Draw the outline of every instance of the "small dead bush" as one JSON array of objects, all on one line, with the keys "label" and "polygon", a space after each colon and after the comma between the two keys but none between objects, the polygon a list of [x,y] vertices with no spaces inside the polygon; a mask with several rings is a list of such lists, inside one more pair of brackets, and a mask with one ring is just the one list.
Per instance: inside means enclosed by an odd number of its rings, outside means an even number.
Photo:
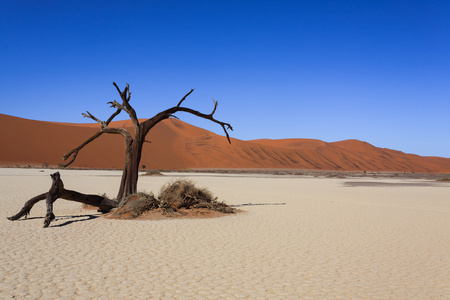
[{"label": "small dead bush", "polygon": [[150,170],[145,173],[141,175],[143,176],[164,176],[160,171],[156,170]]},{"label": "small dead bush", "polygon": [[439,182],[450,182],[450,178],[441,178],[436,180]]},{"label": "small dead bush", "polygon": [[159,201],[154,197],[153,193],[148,194],[140,192],[140,193],[135,194],[128,196],[125,200],[121,202],[117,210],[113,214],[120,217],[124,217],[137,218],[143,213],[147,211],[155,209],[159,207]]},{"label": "small dead bush", "polygon": [[234,213],[233,209],[224,203],[217,201],[217,197],[214,197],[210,191],[204,188],[198,188],[192,181],[184,179],[181,179],[165,184],[161,189],[159,197],[160,206],[162,209],[175,211],[181,208],[205,208],[226,213]]}]

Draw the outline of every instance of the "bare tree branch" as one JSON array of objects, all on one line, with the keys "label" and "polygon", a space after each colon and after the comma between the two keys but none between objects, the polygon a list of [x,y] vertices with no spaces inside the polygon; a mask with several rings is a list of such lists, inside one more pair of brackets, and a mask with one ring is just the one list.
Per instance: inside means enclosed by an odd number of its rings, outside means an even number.
[{"label": "bare tree branch", "polygon": [[120,115],[121,109],[117,109],[117,111],[110,116],[110,118],[106,121],[106,125],[109,125],[110,121],[111,122],[119,113]]},{"label": "bare tree branch", "polygon": [[88,144],[99,137],[99,136],[103,134],[103,131],[101,130],[99,131],[84,142],[79,146],[73,149],[68,153],[63,156],[63,160],[66,161],[71,155],[72,157],[72,159],[62,167],[66,167],[68,166],[74,162],[78,154],[78,152]]},{"label": "bare tree branch", "polygon": [[113,84],[116,88],[116,89],[121,96],[122,94],[122,92],[118,86],[114,81]]},{"label": "bare tree branch", "polygon": [[113,101],[111,101],[106,104],[111,104],[111,107],[126,111],[126,108],[115,100]]},{"label": "bare tree branch", "polygon": [[223,129],[229,143],[232,143],[227,130],[233,130],[231,124],[227,123],[216,120],[213,116],[216,110],[218,105],[218,101],[213,100],[214,104],[214,108],[210,114],[204,114],[198,111],[188,108],[180,106],[185,99],[195,90],[191,89],[180,101],[176,106],[159,113],[150,119],[146,120],[143,124],[143,130],[141,134],[146,135],[149,131],[152,128],[158,123],[163,120],[171,117],[179,119],[173,114],[180,111],[186,112],[197,116],[214,122],[220,125]]},{"label": "bare tree branch", "polygon": [[139,122],[137,116],[137,115],[134,109],[129,103],[131,97],[131,93],[129,90],[129,86],[128,82],[123,92],[120,89],[114,81],[113,84],[116,88],[120,95],[123,102],[121,106],[117,101],[112,102],[108,102],[114,107],[120,108],[126,112],[130,117],[132,121],[135,131],[135,133],[139,132],[140,128],[139,127]]},{"label": "bare tree branch", "polygon": [[177,111],[181,111],[186,112],[211,121],[220,125],[223,129],[229,143],[231,144],[231,141],[227,129],[234,131],[233,130],[232,126],[228,123],[222,122],[213,118],[213,115],[216,109],[217,103],[216,101],[215,103],[215,107],[212,113],[208,115],[204,114],[192,109],[183,107],[178,107]]},{"label": "bare tree branch", "polygon": [[99,137],[104,133],[113,134],[120,134],[124,137],[126,141],[126,145],[130,145],[133,140],[130,134],[126,129],[122,128],[110,128],[106,125],[103,127],[104,122],[102,122],[102,127],[100,131],[99,131],[77,147],[73,149],[68,153],[63,156],[63,160],[66,161],[72,155],[72,159],[66,164],[62,167],[67,167],[68,166],[74,162],[78,154],[78,152],[91,142],[98,138]]},{"label": "bare tree branch", "polygon": [[[70,157],[72,157],[70,161],[64,165],[62,167],[66,167],[72,164],[75,160],[77,156],[79,151],[92,141],[96,139],[104,133],[114,133],[112,132],[108,132],[105,130],[109,124],[121,111],[120,107],[119,109],[118,109],[110,116],[106,122],[100,120],[94,116],[88,111],[85,112],[87,113],[82,113],[83,117],[89,118],[101,124],[101,129],[92,136],[77,147],[73,149],[68,153],[63,156],[63,160],[65,161]],[[126,133],[124,132],[119,133],[122,134],[125,138]],[[128,135],[130,134],[127,131]],[[128,137],[131,138],[131,136]]]},{"label": "bare tree branch", "polygon": [[131,141],[133,140],[131,134],[124,128],[115,128],[105,127],[102,131],[104,132],[102,133],[115,134],[119,134],[123,136],[127,141]]},{"label": "bare tree branch", "polygon": [[127,145],[131,145],[133,139],[130,134],[126,129],[122,128],[109,128],[108,126],[110,123],[122,110],[128,113],[131,118],[135,131],[136,135],[140,130],[139,124],[136,113],[129,103],[131,97],[131,93],[129,90],[129,84],[125,87],[124,91],[121,91],[117,84],[114,81],[113,84],[116,88],[119,93],[124,104],[121,104],[114,100],[115,101],[107,102],[113,107],[118,109],[111,115],[106,122],[102,121],[91,114],[90,112],[82,113],[83,117],[89,118],[97,122],[101,125],[101,129],[96,133],[84,142],[77,147],[73,149],[62,157],[65,162],[69,157],[72,157],[70,161],[64,165],[65,168],[74,162],[78,154],[78,152],[91,142],[96,139],[104,133],[113,134],[121,134],[125,139]]},{"label": "bare tree branch", "polygon": [[62,167],[66,167],[72,164],[75,160],[78,154],[78,152],[91,142],[98,138],[104,133],[116,134],[120,134],[126,139],[128,145],[132,141],[132,137],[126,129],[122,128],[109,128],[108,126],[111,121],[123,110],[119,107],[108,119],[106,122],[100,120],[91,114],[90,112],[86,111],[86,113],[82,113],[83,117],[89,118],[97,122],[101,125],[101,129],[92,136],[77,147],[73,149],[68,153],[63,156],[63,160],[66,161],[71,156],[71,160]]},{"label": "bare tree branch", "polygon": [[218,105],[218,101],[215,101],[213,97],[212,99],[214,104],[214,107],[212,113],[210,114],[211,116],[211,118],[214,114],[216,110]]},{"label": "bare tree branch", "polygon": [[97,122],[101,125],[101,128],[103,128],[107,126],[106,122],[100,120],[87,111],[85,112],[88,114],[82,113],[82,114],[84,117],[89,118]]},{"label": "bare tree branch", "polygon": [[180,107],[180,106],[185,99],[195,90],[193,89],[191,89],[179,102],[176,107]]}]

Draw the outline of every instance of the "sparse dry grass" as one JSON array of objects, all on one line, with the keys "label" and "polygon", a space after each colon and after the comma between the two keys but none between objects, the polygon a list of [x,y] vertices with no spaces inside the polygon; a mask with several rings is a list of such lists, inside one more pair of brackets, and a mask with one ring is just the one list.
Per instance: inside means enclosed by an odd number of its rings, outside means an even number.
[{"label": "sparse dry grass", "polygon": [[441,178],[436,180],[439,182],[450,182],[450,178]]},{"label": "sparse dry grass", "polygon": [[147,172],[141,175],[142,176],[165,176],[158,170],[148,170]]}]

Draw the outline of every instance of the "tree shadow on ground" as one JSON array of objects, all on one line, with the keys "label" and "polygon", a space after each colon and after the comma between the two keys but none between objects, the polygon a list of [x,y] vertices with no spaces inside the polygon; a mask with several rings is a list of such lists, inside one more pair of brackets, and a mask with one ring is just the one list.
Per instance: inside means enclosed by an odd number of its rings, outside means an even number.
[{"label": "tree shadow on ground", "polygon": [[92,220],[99,218],[101,214],[90,214],[88,215],[80,215],[62,216],[58,216],[55,220],[55,221],[68,220],[65,222],[60,224],[56,224],[48,227],[63,227],[74,223],[87,221]]},{"label": "tree shadow on ground", "polygon": [[[61,221],[66,220],[66,222],[59,224],[54,225],[48,227],[61,227],[69,225],[73,223],[82,222],[91,220],[99,218],[101,214],[89,214],[85,215],[75,215],[59,216],[58,215],[54,221]],[[19,221],[25,221],[30,220],[45,219],[45,217],[28,217],[28,218],[16,220]]]}]

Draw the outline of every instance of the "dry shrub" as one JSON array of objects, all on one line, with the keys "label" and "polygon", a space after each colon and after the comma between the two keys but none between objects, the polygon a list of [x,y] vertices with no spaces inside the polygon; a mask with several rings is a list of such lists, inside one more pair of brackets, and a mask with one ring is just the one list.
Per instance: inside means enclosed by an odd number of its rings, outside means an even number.
[{"label": "dry shrub", "polygon": [[165,184],[161,189],[159,197],[160,207],[167,210],[170,209],[175,211],[181,208],[205,208],[226,213],[234,213],[233,209],[224,203],[217,201],[217,197],[214,197],[212,193],[205,188],[198,188],[192,181],[184,179],[181,179]]},{"label": "dry shrub", "polygon": [[140,192],[140,193],[135,194],[128,196],[125,200],[121,202],[117,210],[113,214],[120,217],[125,216],[125,217],[136,218],[140,216],[144,212],[155,209],[159,207],[159,203],[152,193],[148,194]]},{"label": "dry shrub", "polygon": [[450,182],[450,178],[441,178],[436,180],[439,182]]},{"label": "dry shrub", "polygon": [[160,171],[156,170],[150,170],[145,173],[140,176],[164,176]]}]

